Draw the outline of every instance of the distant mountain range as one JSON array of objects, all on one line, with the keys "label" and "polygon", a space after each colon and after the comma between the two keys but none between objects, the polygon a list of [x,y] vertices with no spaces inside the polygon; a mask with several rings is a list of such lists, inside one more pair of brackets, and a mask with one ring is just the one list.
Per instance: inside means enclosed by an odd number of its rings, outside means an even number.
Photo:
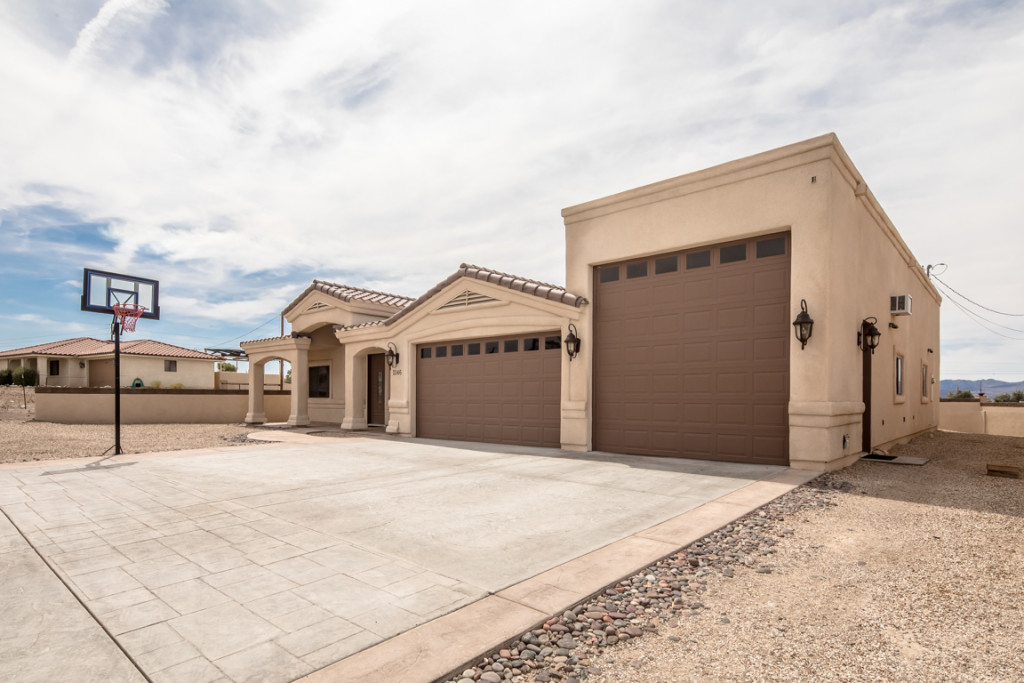
[{"label": "distant mountain range", "polygon": [[994,398],[998,395],[1013,392],[1019,390],[1024,391],[1024,381],[1008,382],[991,379],[976,380],[954,379],[954,380],[940,380],[940,393],[943,398],[958,390],[969,390],[976,396],[982,392],[989,398]]}]

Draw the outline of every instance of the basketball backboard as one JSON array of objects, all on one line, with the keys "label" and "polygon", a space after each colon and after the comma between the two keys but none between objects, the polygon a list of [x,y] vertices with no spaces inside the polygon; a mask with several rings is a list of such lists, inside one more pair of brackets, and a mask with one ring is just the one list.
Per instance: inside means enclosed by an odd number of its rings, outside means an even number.
[{"label": "basketball backboard", "polygon": [[145,311],[140,317],[150,319],[159,319],[159,283],[155,280],[85,268],[84,275],[81,307],[83,311],[114,314],[112,306],[119,304],[137,304],[145,307]]}]

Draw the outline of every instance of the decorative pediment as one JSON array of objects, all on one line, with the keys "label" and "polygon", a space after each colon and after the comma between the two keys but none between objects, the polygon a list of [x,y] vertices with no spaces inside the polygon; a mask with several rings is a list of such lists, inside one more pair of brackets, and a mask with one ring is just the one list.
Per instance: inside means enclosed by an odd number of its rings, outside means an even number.
[{"label": "decorative pediment", "polygon": [[321,301],[315,302],[306,309],[305,312],[311,312],[323,309],[330,308],[329,305]]},{"label": "decorative pediment", "polygon": [[466,290],[438,308],[438,310],[460,308],[489,303],[495,303],[500,301],[491,297],[468,290]]}]

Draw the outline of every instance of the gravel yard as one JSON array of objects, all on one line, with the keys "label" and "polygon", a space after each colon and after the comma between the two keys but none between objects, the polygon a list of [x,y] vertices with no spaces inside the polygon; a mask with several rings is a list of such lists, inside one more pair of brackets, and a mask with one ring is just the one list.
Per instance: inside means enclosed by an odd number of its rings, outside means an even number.
[{"label": "gravel yard", "polygon": [[[113,425],[69,425],[31,421],[34,410],[34,391],[30,388],[27,393],[27,408],[23,408],[22,387],[0,386],[0,463],[11,463],[80,457],[101,456],[114,445],[115,438]],[[167,424],[137,425],[122,425],[121,443],[125,453],[138,453],[238,445],[246,443],[245,435],[254,431],[254,427],[241,425],[195,424]]]},{"label": "gravel yard", "polygon": [[863,461],[837,473],[825,475],[626,580],[487,657],[451,681],[517,682],[664,683],[675,681],[1024,681],[1024,480],[986,476],[986,463],[1024,466],[1024,439],[938,432],[894,450],[894,454],[931,458],[923,467]]}]

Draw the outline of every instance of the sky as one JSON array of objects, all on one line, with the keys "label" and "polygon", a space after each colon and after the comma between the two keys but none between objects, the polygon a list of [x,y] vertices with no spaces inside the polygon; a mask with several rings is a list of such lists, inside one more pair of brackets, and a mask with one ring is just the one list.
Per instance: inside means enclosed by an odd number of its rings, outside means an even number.
[{"label": "sky", "polygon": [[280,311],[315,278],[416,297],[466,262],[554,283],[565,282],[562,208],[834,131],[921,265],[944,263],[942,282],[990,312],[962,302],[980,321],[945,299],[942,310],[942,378],[1024,379],[1024,320],[995,313],[1024,313],[1024,199],[1024,3],[971,0],[762,2],[565,0],[560,2],[263,0],[0,0],[0,350],[76,336],[107,337],[109,320],[80,310],[83,268],[90,267],[159,280],[162,320],[140,320],[136,334],[192,348],[237,347],[239,341],[278,335]]}]

